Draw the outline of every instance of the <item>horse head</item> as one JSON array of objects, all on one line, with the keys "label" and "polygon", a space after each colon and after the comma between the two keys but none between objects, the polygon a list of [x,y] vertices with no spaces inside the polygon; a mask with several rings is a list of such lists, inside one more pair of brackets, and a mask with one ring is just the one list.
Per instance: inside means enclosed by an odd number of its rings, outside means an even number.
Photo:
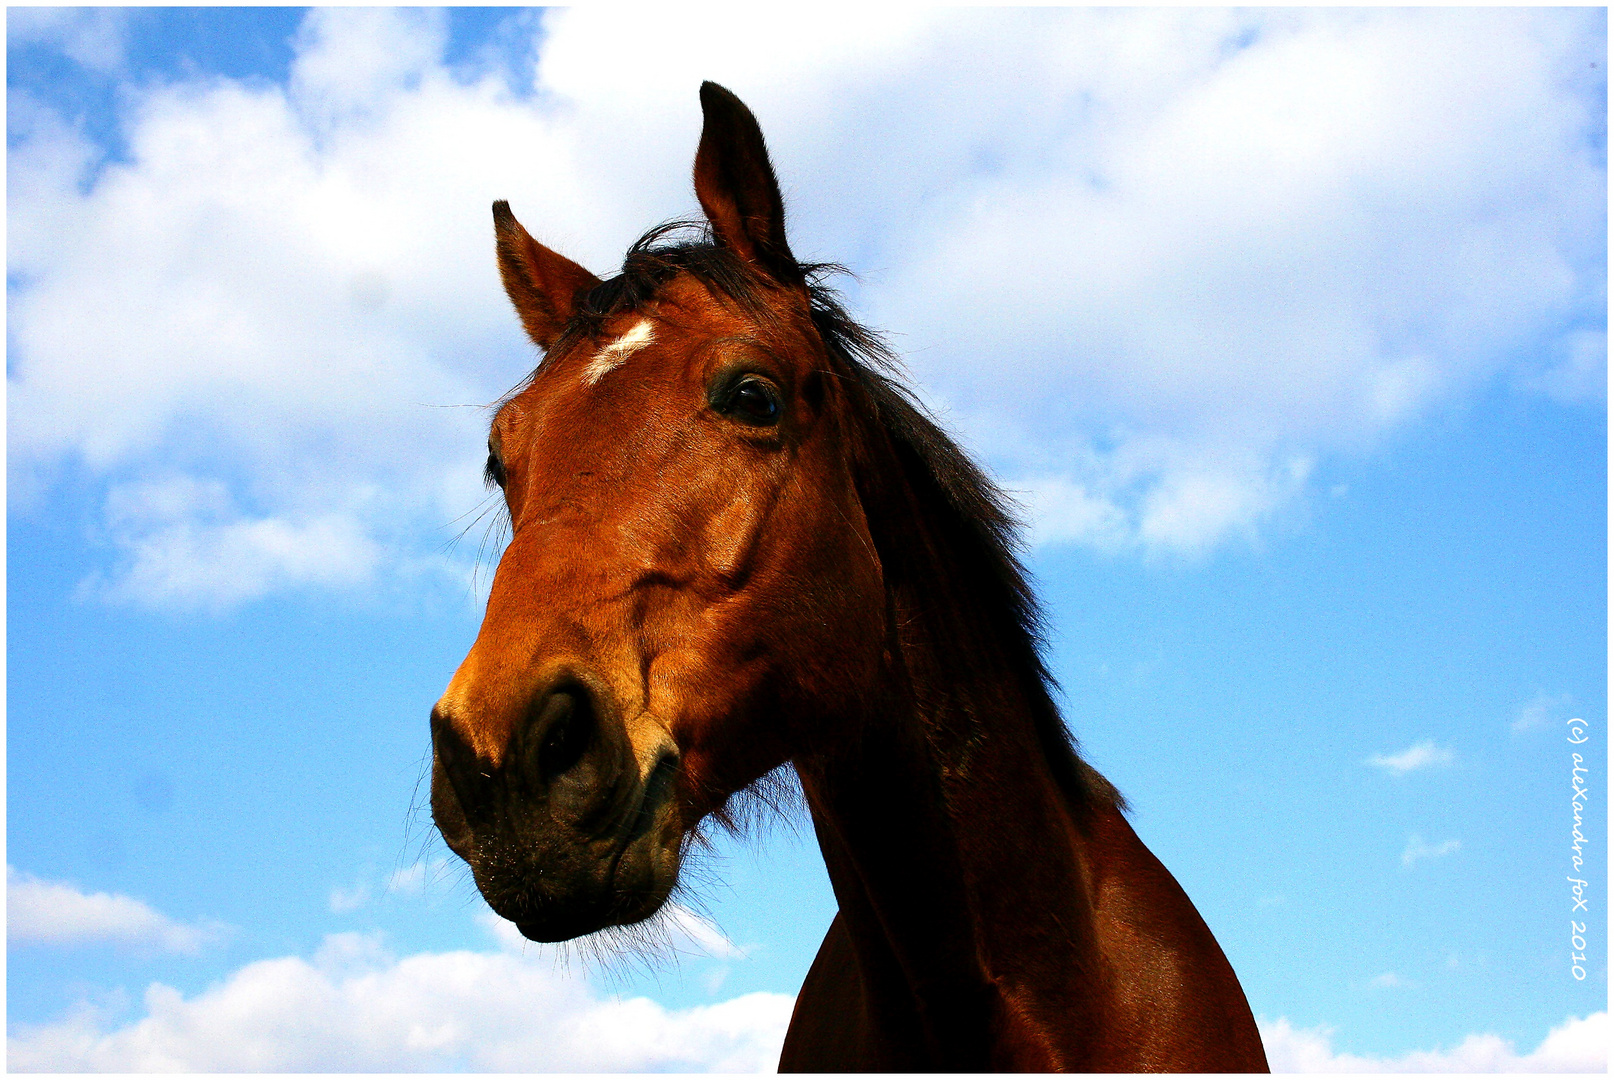
[{"label": "horse head", "polygon": [[496,411],[489,438],[488,479],[502,489],[511,527],[477,639],[433,711],[433,815],[449,847],[467,861],[488,904],[533,940],[561,940],[644,919],[660,908],[677,882],[682,854],[703,817],[805,748],[836,737],[837,719],[857,715],[875,691],[886,625],[883,582],[857,480],[864,428],[850,418],[867,404],[861,382],[820,330],[831,306],[789,250],[780,195],[758,123],[737,97],[709,82],[700,90],[705,122],[693,174],[707,229],[698,241],[676,245],[658,230],[630,250],[621,275],[605,282],[533,239],[502,202],[494,204],[498,260],[507,294],[544,358],[529,381]]}]

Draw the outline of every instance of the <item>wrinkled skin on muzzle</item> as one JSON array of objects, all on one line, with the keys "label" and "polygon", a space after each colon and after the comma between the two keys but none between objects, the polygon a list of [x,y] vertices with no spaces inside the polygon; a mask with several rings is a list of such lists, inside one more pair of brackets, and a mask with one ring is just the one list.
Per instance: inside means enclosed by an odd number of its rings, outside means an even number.
[{"label": "wrinkled skin on muzzle", "polygon": [[450,848],[471,864],[477,885],[494,910],[536,941],[560,941],[643,918],[661,906],[677,877],[680,825],[672,791],[678,756],[670,740],[652,742],[653,764],[641,771],[625,726],[607,699],[575,673],[566,673],[537,694],[514,730],[499,764],[479,755],[437,708],[433,713],[434,757],[432,800],[433,814]]}]

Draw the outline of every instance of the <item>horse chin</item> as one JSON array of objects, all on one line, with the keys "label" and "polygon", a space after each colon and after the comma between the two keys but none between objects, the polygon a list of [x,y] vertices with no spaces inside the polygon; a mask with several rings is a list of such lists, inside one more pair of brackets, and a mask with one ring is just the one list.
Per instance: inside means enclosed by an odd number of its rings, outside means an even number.
[{"label": "horse chin", "polygon": [[611,851],[570,859],[539,858],[535,860],[496,856],[481,861],[488,873],[474,872],[480,889],[494,911],[514,923],[526,939],[542,942],[560,942],[648,919],[661,909],[678,881],[682,832],[676,812],[669,799],[642,827],[629,831]]},{"label": "horse chin", "polygon": [[512,920],[524,937],[537,942],[561,942],[589,935],[611,927],[637,923],[653,916],[665,903],[677,881],[676,848],[672,859],[658,858],[647,852],[637,858],[631,849],[623,852],[606,889],[565,896],[551,896],[540,903],[524,905]]},{"label": "horse chin", "polygon": [[545,943],[562,942],[584,937],[614,927],[630,925],[649,918],[664,906],[670,887],[635,899],[617,895],[607,904],[586,910],[570,910],[553,912],[540,919],[516,921],[518,931],[529,940]]}]

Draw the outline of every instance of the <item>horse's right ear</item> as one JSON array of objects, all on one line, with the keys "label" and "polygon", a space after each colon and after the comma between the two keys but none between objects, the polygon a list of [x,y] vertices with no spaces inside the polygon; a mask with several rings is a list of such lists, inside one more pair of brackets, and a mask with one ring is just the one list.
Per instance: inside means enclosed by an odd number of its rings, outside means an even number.
[{"label": "horse's right ear", "polygon": [[527,332],[535,343],[545,350],[554,342],[576,311],[578,297],[599,284],[599,280],[587,270],[535,241],[513,215],[507,202],[500,200],[492,203],[498,262],[506,292],[516,309]]}]

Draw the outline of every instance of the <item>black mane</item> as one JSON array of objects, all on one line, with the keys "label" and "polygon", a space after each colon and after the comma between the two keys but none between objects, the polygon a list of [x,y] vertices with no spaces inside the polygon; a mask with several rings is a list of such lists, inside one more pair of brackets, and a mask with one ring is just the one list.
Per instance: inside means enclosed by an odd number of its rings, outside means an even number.
[{"label": "black mane", "polygon": [[[1083,761],[1052,697],[1058,686],[1041,656],[1047,638],[1045,617],[1020,558],[1022,527],[1008,498],[928,414],[901,381],[902,363],[877,333],[854,321],[827,280],[847,270],[836,263],[811,263],[798,266],[810,297],[810,314],[828,351],[864,391],[874,422],[884,427],[902,459],[907,479],[939,532],[956,550],[976,613],[1003,647],[1024,688],[1039,739],[1052,772],[1067,797],[1077,806],[1106,801],[1125,809],[1125,801],[1107,780]],[[630,247],[620,273],[577,297],[576,313],[546,354],[559,357],[580,341],[600,336],[609,317],[642,309],[676,274],[686,273],[753,316],[766,320],[774,317],[766,299],[770,284],[732,251],[715,243],[706,222],[676,221],[654,227]]]}]

